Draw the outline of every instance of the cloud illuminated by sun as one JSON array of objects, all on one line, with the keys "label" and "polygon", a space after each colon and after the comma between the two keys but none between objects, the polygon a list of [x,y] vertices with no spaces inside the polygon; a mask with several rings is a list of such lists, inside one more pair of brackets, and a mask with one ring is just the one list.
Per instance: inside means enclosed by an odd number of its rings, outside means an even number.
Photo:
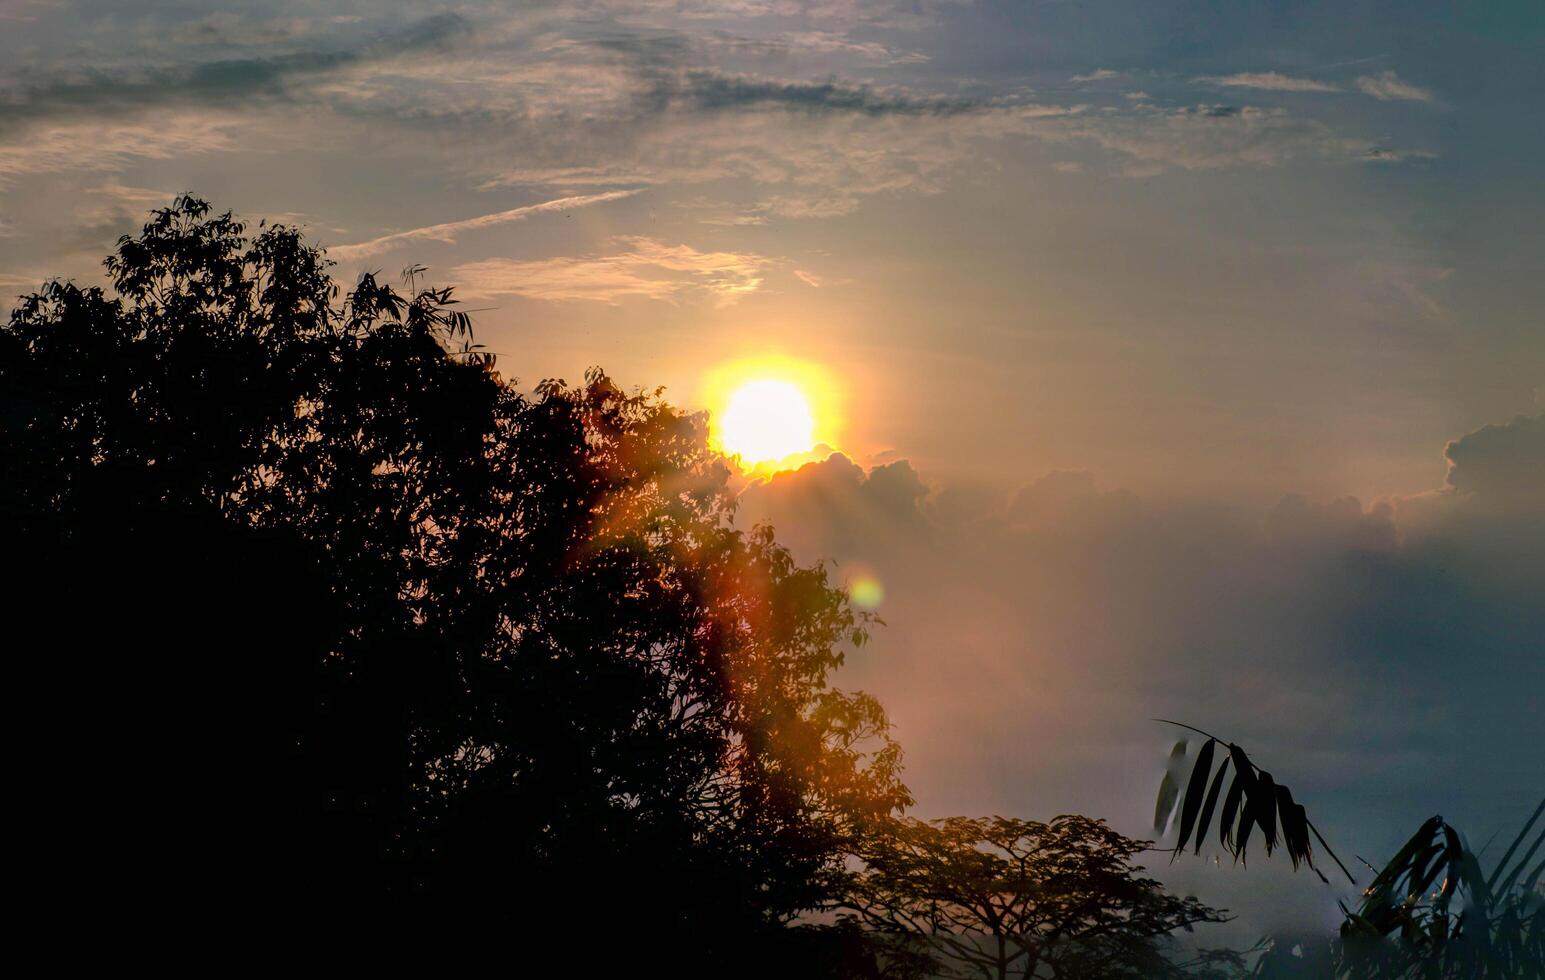
[{"label": "cloud illuminated by sun", "polygon": [[829,373],[817,365],[784,357],[764,357],[734,362],[712,370],[704,380],[703,399],[709,410],[709,440],[714,449],[737,458],[745,470],[764,473],[796,467],[815,458],[818,449],[835,447],[839,420],[837,388]]}]

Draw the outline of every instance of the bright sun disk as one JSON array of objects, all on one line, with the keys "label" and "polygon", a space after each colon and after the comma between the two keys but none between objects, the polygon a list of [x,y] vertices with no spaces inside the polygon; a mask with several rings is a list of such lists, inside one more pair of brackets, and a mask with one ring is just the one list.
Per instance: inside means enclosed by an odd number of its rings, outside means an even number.
[{"label": "bright sun disk", "polygon": [[815,422],[808,398],[798,385],[785,380],[760,379],[747,382],[734,389],[717,420],[718,435],[724,451],[752,464],[774,461],[813,450]]}]

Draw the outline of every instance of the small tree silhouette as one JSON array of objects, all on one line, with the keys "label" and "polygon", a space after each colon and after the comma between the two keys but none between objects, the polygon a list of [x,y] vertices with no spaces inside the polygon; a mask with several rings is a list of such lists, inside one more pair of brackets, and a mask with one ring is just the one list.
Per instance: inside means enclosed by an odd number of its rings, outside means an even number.
[{"label": "small tree silhouette", "polygon": [[68,919],[95,907],[120,939],[175,921],[180,935],[456,936],[526,949],[607,934],[615,955],[640,968],[667,960],[680,973],[811,973],[832,949],[854,973],[851,936],[785,929],[796,916],[834,902],[844,860],[869,825],[909,802],[883,712],[872,698],[831,690],[826,678],[868,626],[817,566],[799,567],[766,529],[736,530],[725,466],[706,446],[702,421],[591,370],[580,385],[545,379],[528,396],[500,378],[448,288],[401,294],[369,274],[343,294],[322,255],[290,227],[247,227],[182,196],[107,259],[111,291],[56,281],[22,300],[0,333],[0,543],[23,579],[14,637],[32,737],[47,732],[53,750],[29,753],[33,825],[53,870],[40,888]]},{"label": "small tree silhouette", "polygon": [[1177,929],[1189,930],[1197,923],[1226,921],[1228,916],[1193,899],[1171,896],[1131,862],[1149,843],[1126,838],[1096,819],[1065,815],[1046,823],[998,817],[975,819],[956,817],[930,822],[904,819],[873,839],[853,888],[852,908],[857,917],[893,940],[897,953],[930,954],[945,975],[1001,980],[1011,977],[1146,978],[1192,976],[1204,964],[1176,964],[1166,954],[1164,938]]}]

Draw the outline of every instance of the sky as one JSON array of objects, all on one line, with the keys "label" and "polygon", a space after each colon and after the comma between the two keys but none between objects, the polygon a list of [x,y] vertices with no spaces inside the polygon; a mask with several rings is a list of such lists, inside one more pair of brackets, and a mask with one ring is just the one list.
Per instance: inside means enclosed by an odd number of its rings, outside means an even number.
[{"label": "sky", "polygon": [[[1149,719],[1170,716],[1237,738],[1292,787],[1350,854],[1387,855],[1425,816],[1441,811],[1481,839],[1519,824],[1545,788],[1545,767],[1525,747],[1545,737],[1545,163],[1545,10],[1538,3],[1040,2],[1033,0],[558,0],[536,3],[0,1],[0,291],[10,298],[55,275],[99,282],[101,255],[179,191],[247,216],[298,224],[336,260],[340,277],[424,265],[432,283],[455,285],[504,375],[527,385],[602,365],[623,385],[666,386],[668,399],[701,409],[720,365],[760,358],[798,359],[827,379],[831,458],[745,489],[741,521],[770,520],[801,557],[882,582],[884,628],[838,679],[876,692],[893,712],[920,814],[1090,812],[1143,834],[1171,734]],[[1307,877],[1194,863],[1166,871],[1207,898],[1243,901],[1261,879],[1303,916],[1335,921],[1334,903]]]}]

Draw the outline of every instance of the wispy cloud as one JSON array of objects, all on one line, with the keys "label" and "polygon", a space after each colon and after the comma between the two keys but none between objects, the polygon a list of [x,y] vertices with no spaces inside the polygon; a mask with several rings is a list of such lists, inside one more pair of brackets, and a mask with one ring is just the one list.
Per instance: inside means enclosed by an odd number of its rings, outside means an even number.
[{"label": "wispy cloud", "polygon": [[1436,154],[1428,150],[1373,146],[1368,149],[1363,156],[1364,160],[1373,163],[1403,163],[1415,160],[1430,160],[1435,158]]},{"label": "wispy cloud", "polygon": [[667,86],[667,91],[691,102],[695,107],[705,110],[729,110],[753,106],[772,106],[809,112],[838,112],[868,115],[935,115],[961,113],[982,107],[976,100],[948,97],[920,96],[900,91],[882,91],[866,85],[850,85],[833,82],[794,82],[725,75],[715,71],[687,71],[679,85]]},{"label": "wispy cloud", "polygon": [[1102,81],[1112,79],[1119,77],[1122,73],[1104,68],[1100,68],[1090,73],[1071,76],[1070,81],[1075,82],[1087,82]]},{"label": "wispy cloud", "polygon": [[763,269],[772,261],[766,257],[747,253],[699,251],[687,245],[669,245],[645,236],[621,236],[608,241],[618,251],[602,255],[560,257],[538,260],[492,259],[460,265],[449,272],[466,295],[515,295],[550,301],[584,300],[613,303],[626,298],[674,300],[696,293],[709,295],[722,305],[730,304],[761,287]]},{"label": "wispy cloud", "polygon": [[29,131],[25,137],[0,143],[0,187],[21,175],[65,171],[92,171],[117,169],[133,158],[163,160],[235,147],[234,133],[245,126],[228,118],[205,112],[183,112],[161,117],[157,122],[73,122],[45,125]]},{"label": "wispy cloud", "polygon": [[639,193],[639,188],[565,197],[480,216],[392,233],[364,242],[328,248],[329,256],[346,261],[352,261],[376,255],[407,243],[422,241],[455,242],[457,234],[505,223],[521,221],[534,214],[565,211],[626,198]]},{"label": "wispy cloud", "polygon": [[1125,160],[1120,172],[1129,176],[1147,176],[1173,169],[1202,171],[1234,167],[1275,167],[1297,160],[1356,161],[1369,151],[1368,143],[1343,136],[1321,123],[1280,110],[1248,106],[1210,105],[1162,109],[1140,102],[1128,114],[1084,115],[1042,120],[1030,130],[1031,135],[1053,142],[1087,141]]},{"label": "wispy cloud", "polygon": [[[290,50],[257,49],[237,57],[127,65],[57,66],[47,71],[32,70],[0,79],[0,132],[8,132],[25,124],[67,116],[135,113],[165,107],[250,105],[278,101],[307,101],[321,83],[343,71],[434,51],[468,34],[471,25],[455,14],[430,17],[381,38],[359,44]],[[181,55],[181,49],[166,56]]]},{"label": "wispy cloud", "polygon": [[1388,70],[1376,75],[1360,76],[1355,83],[1361,92],[1380,100],[1403,100],[1432,102],[1437,99],[1430,91],[1401,80],[1394,71]]},{"label": "wispy cloud", "polygon": [[1336,85],[1316,80],[1289,76],[1276,72],[1257,72],[1253,73],[1238,73],[1225,76],[1204,76],[1196,78],[1196,82],[1220,86],[1272,91],[1313,93],[1334,92],[1341,91]]}]

